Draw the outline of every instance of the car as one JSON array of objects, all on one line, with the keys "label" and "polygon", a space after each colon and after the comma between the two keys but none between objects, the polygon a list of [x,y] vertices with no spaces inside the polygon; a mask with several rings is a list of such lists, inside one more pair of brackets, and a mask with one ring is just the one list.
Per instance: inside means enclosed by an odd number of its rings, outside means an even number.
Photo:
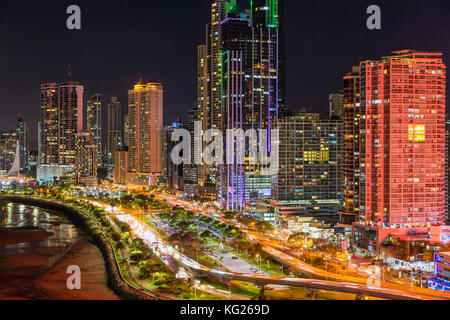
[{"label": "car", "polygon": [[235,256],[232,257],[233,260],[237,260],[239,258]]},{"label": "car", "polygon": [[223,254],[228,254],[228,251],[222,251]]}]

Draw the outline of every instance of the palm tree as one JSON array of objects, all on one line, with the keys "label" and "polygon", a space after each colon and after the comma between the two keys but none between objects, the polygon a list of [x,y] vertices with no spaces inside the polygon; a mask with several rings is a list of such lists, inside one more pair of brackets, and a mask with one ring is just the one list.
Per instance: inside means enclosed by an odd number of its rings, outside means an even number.
[{"label": "palm tree", "polygon": [[153,274],[153,278],[157,281],[156,282],[160,283],[164,282],[168,279],[168,275],[162,272],[156,272]]}]

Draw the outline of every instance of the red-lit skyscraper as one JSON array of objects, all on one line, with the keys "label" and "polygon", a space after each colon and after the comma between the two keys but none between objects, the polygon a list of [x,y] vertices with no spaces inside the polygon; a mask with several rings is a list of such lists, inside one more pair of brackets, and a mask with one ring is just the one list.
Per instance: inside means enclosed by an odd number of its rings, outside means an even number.
[{"label": "red-lit skyscraper", "polygon": [[442,53],[412,51],[406,50],[396,52],[377,61],[365,61],[361,63],[360,78],[361,83],[360,94],[360,141],[359,159],[360,165],[359,206],[357,211],[354,240],[357,247],[375,251],[387,235],[394,233],[407,233],[413,229],[417,232],[425,232],[429,226],[442,224],[445,219],[446,191],[446,137],[446,67],[442,59]]}]

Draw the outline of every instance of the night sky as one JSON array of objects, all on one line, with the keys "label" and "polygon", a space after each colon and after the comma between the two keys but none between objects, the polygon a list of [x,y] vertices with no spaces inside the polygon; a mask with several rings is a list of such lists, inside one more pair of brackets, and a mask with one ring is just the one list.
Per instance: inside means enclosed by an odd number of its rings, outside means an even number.
[{"label": "night sky", "polygon": [[[81,82],[85,87],[85,100],[97,92],[103,94],[104,105],[113,94],[126,106],[128,89],[142,77],[146,82],[156,77],[165,87],[165,123],[169,122],[180,116],[186,117],[188,108],[195,104],[196,90],[196,45],[204,43],[205,25],[209,20],[210,0],[136,0],[132,1],[106,0],[71,1],[55,0],[26,1],[0,0],[0,129],[15,129],[17,114],[22,114],[32,127],[32,142],[35,149],[37,138],[37,125],[40,115],[39,85],[44,82],[62,82],[67,80],[67,65],[72,64],[72,80]],[[408,49],[443,51],[448,66],[450,53],[450,0],[391,0],[387,1],[343,0],[339,1],[307,0],[286,0],[286,22],[288,65],[288,108],[293,109],[300,107],[310,107],[316,111],[327,112],[327,100],[329,92],[338,92],[342,87],[342,76],[349,71],[358,57],[376,59],[395,50]],[[366,8],[372,4],[378,4],[382,10],[382,31],[371,31],[366,28]],[[72,4],[80,5],[82,12],[82,31],[71,31],[66,28],[66,8]],[[244,4],[250,1],[240,0]]]}]

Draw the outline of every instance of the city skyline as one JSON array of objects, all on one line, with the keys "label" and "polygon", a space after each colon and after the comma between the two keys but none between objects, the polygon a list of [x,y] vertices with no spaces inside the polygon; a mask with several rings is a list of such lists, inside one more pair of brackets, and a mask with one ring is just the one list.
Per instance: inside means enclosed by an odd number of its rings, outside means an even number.
[{"label": "city skyline", "polygon": [[[35,92],[42,82],[67,82],[67,65],[72,64],[72,79],[85,85],[84,104],[93,94],[100,93],[105,101],[112,96],[118,96],[122,106],[126,106],[126,88],[140,78],[158,78],[165,87],[165,125],[181,115],[185,121],[190,106],[194,105],[197,90],[195,81],[197,45],[204,42],[204,27],[209,15],[209,1],[205,0],[195,4],[179,2],[175,6],[156,2],[136,4],[140,7],[137,19],[127,13],[122,3],[114,2],[107,7],[101,0],[94,3],[78,1],[83,13],[83,25],[80,31],[66,31],[64,14],[57,15],[57,11],[65,12],[64,4],[58,4],[44,12],[37,4],[30,2],[24,11],[33,10],[35,16],[43,18],[35,21],[9,20],[9,16],[19,16],[13,13],[20,7],[11,2],[5,1],[0,8],[0,15],[6,15],[0,22],[1,29],[15,32],[22,36],[12,39],[3,34],[9,45],[3,49],[0,58],[9,59],[9,65],[0,78],[0,92],[6,106],[12,105],[18,111],[11,115],[6,115],[0,119],[0,128],[7,129],[17,113],[22,114],[29,124],[31,133],[31,150],[37,150],[37,123],[39,119],[39,98]],[[290,2],[286,4],[286,26],[288,54],[287,63],[287,108],[311,107],[315,112],[327,112],[328,93],[339,91],[342,77],[361,55],[371,60],[395,50],[410,49],[444,52],[444,61],[448,61],[445,53],[450,51],[448,41],[435,41],[435,39],[445,39],[446,26],[449,22],[439,18],[438,12],[449,12],[450,6],[433,1],[408,7],[398,1],[382,2],[383,12],[383,26],[381,31],[370,31],[365,28],[365,1],[359,1],[343,8],[336,4],[324,2],[317,4]],[[144,36],[160,44],[156,49],[146,50],[146,45],[133,54],[124,52],[124,45],[138,36]],[[117,30],[116,19],[133,20],[125,29]],[[29,32],[41,32],[41,41],[27,41]],[[49,43],[51,36],[57,37],[62,46],[68,50],[61,50]],[[103,42],[108,49],[95,51],[84,48]],[[184,10],[192,11],[188,18],[179,20],[174,17]],[[160,28],[158,34],[150,34],[145,31],[166,24],[167,28]],[[404,23],[409,16],[416,16],[418,21],[412,25]],[[134,62],[136,57],[148,56],[147,62],[140,64]],[[24,50],[42,52],[39,56],[27,56]],[[53,12],[61,19],[43,19]],[[178,35],[179,40],[174,43],[167,40]],[[34,70],[26,76],[20,76],[26,70]],[[337,40],[337,33],[347,34]],[[322,40],[313,39],[320,34]],[[335,23],[338,28],[330,28]],[[332,47],[340,50],[331,51]],[[114,42],[110,34],[114,34]]]},{"label": "city skyline", "polygon": [[[391,0],[374,4],[365,0],[350,0],[346,4],[323,1],[273,0],[127,1],[81,0],[75,4],[59,1],[52,7],[6,0],[0,4],[0,29],[5,22],[10,27],[0,49],[0,98],[5,116],[0,121],[0,299],[63,300],[103,299],[148,300],[248,300],[252,301],[287,300],[450,300],[450,121],[448,117],[448,39],[450,4],[435,0],[426,2]],[[213,315],[215,309],[187,305],[179,315],[198,315],[198,309]],[[257,305],[250,306],[245,316],[258,316]]]}]

